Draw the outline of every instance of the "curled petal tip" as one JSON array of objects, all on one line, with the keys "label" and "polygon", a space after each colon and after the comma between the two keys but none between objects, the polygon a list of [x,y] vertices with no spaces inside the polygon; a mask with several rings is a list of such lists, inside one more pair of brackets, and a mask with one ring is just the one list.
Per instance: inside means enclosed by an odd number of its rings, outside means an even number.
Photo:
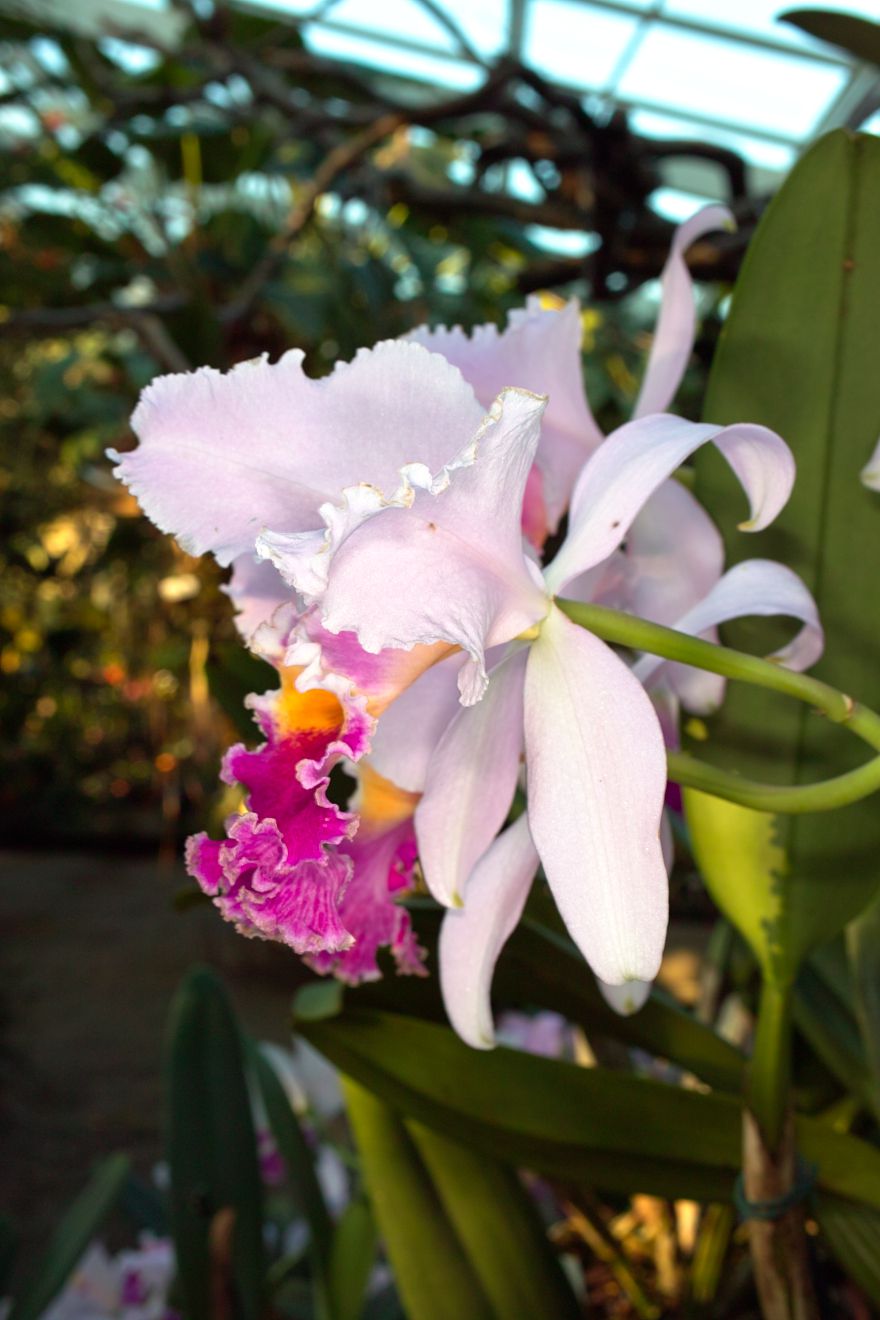
[{"label": "curled petal tip", "polygon": [[634,979],[625,981],[621,984],[611,985],[597,978],[599,988],[605,1000],[614,1011],[622,1016],[630,1016],[641,1010],[650,995],[652,982]]}]

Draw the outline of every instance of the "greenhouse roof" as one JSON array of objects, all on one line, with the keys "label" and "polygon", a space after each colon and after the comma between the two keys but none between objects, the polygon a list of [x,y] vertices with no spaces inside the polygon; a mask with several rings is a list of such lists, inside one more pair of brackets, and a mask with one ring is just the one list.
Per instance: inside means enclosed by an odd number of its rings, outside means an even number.
[{"label": "greenhouse roof", "polygon": [[[599,117],[620,106],[629,110],[632,129],[648,137],[704,140],[737,151],[749,163],[755,188],[772,188],[803,147],[824,129],[844,124],[880,132],[880,72],[778,19],[786,0],[585,0],[319,0],[236,0],[236,7],[292,19],[300,26],[307,45],[316,53],[432,87],[466,91],[479,85],[488,64],[508,53],[554,82],[581,94],[588,109]],[[0,0],[0,10],[35,13],[91,31],[139,32],[165,44],[174,45],[184,17],[164,0],[79,0],[73,9],[62,0]],[[667,165],[665,197],[656,199],[671,219],[691,212],[697,202],[720,195],[721,180],[711,163],[690,160]],[[880,0],[821,0],[815,7],[880,20]]]}]

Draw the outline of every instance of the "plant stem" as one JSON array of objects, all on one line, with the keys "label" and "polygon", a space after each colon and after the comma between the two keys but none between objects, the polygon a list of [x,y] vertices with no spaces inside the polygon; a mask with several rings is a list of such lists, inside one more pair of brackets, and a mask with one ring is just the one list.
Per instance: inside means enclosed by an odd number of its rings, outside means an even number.
[{"label": "plant stem", "polygon": [[[555,603],[571,620],[609,642],[681,662],[790,696],[813,706],[833,722],[847,727],[876,751],[880,751],[880,715],[822,681],[784,668],[775,662],[748,655],[603,606],[559,599]],[[790,787],[759,783],[707,764],[686,753],[670,752],[668,756],[670,779],[757,810],[793,814],[834,809],[856,801],[880,789],[880,756],[876,756],[859,768],[820,783]]]},{"label": "plant stem", "polygon": [[774,1150],[780,1141],[787,1105],[790,1077],[792,1010],[793,991],[791,984],[780,984],[764,977],[762,984],[754,1049],[748,1073],[747,1104],[760,1125],[765,1143]]}]

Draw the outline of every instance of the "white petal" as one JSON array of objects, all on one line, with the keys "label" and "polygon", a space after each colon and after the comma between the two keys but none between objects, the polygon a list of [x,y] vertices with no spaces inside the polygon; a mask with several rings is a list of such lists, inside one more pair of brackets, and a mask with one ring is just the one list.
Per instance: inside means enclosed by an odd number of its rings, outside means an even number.
[{"label": "white petal", "polygon": [[630,980],[618,985],[610,985],[597,978],[597,984],[605,1000],[613,1010],[622,1016],[629,1016],[639,1011],[644,1005],[651,993],[652,983],[638,980]]},{"label": "white petal", "polygon": [[461,708],[457,677],[465,658],[459,653],[455,653],[427,670],[395,699],[382,714],[371,742],[370,762],[380,775],[406,791],[418,793],[422,792],[436,746],[448,725]]},{"label": "white petal", "polygon": [[460,708],[440,739],[428,769],[425,790],[415,814],[416,835],[426,883],[436,899],[446,905],[459,904],[466,879],[507,818],[516,786],[523,746],[523,692],[526,652],[521,650],[504,661],[491,672],[485,696],[476,706]]},{"label": "white petal", "polygon": [[690,422],[667,415],[656,415],[630,422],[611,434],[583,468],[573,494],[568,536],[544,577],[550,592],[557,595],[569,581],[607,558],[624,539],[637,514],[666,479],[703,444],[714,443],[732,468],[750,500],[750,518],[741,530],[760,530],[771,522],[789,498],[795,475],[794,457],[782,438],[764,427],[744,424],[725,427]]},{"label": "white petal", "polygon": [[525,721],[529,823],[556,903],[570,933],[597,975],[610,984],[654,979],[659,966],[667,924],[668,884],[659,835],[666,781],[665,747],[657,716],[646,693],[625,664],[599,639],[573,624],[554,607],[530,650],[526,676]]},{"label": "white petal", "polygon": [[[705,597],[671,625],[679,631],[698,636],[731,619],[753,616],[787,616],[801,621],[803,626],[792,642],[769,658],[796,670],[807,669],[820,658],[824,645],[824,635],[815,601],[801,579],[784,565],[769,560],[748,560],[735,566],[722,576]],[[678,665],[674,668],[680,672],[672,684],[686,707],[698,713],[707,713],[716,707],[719,697],[716,676],[712,675],[713,683],[703,686],[698,681],[704,672],[689,666]],[[661,673],[667,682],[669,669],[659,657],[647,654],[638,659],[633,671],[643,683],[657,682]]]},{"label": "white petal", "polygon": [[495,1043],[490,997],[491,983],[495,965],[505,943],[519,922],[538,864],[538,858],[529,831],[527,817],[523,815],[498,837],[480,860],[468,881],[464,908],[447,910],[442,923],[438,949],[440,981],[445,1007],[453,1028],[466,1043],[477,1049],[491,1048]]},{"label": "white petal", "polygon": [[458,367],[486,408],[505,387],[515,386],[549,396],[536,461],[543,478],[543,492],[550,528],[554,530],[568,503],[576,476],[588,456],[604,438],[590,411],[584,388],[581,354],[582,327],[579,303],[574,298],[556,310],[543,307],[538,296],[531,296],[525,307],[510,312],[507,327],[501,332],[492,324],[478,326],[469,336],[459,327],[418,328],[408,337],[441,354]]},{"label": "white petal", "polygon": [[353,482],[367,481],[380,486],[393,485],[403,464],[420,462],[437,469],[472,435],[483,415],[471,388],[448,362],[414,344],[386,342],[359,353],[351,364],[339,364],[332,374],[316,381],[303,374],[303,352],[292,350],[271,366],[265,357],[222,373],[207,367],[193,373],[160,377],[144,391],[131,423],[141,442],[135,451],[118,456],[116,472],[138,498],[145,513],[164,531],[173,533],[190,554],[213,552],[222,565],[253,549],[256,536],[265,525],[284,532],[319,527],[318,507]]},{"label": "white petal", "polygon": [[634,417],[665,411],[672,401],[690,357],[695,337],[696,317],[692,280],[684,256],[689,246],[705,234],[721,229],[733,229],[735,225],[732,214],[726,207],[713,205],[705,207],[676,230],[669,255],[661,277],[662,289],[661,307],[646,370],[634,412]]}]

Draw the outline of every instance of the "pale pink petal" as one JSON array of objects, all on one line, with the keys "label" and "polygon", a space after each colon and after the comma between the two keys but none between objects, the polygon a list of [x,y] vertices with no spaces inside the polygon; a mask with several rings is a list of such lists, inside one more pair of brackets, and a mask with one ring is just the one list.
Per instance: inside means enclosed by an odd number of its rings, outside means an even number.
[{"label": "pale pink petal", "polygon": [[503,332],[491,324],[479,326],[469,336],[459,327],[418,328],[408,336],[456,364],[486,408],[505,387],[513,386],[549,396],[536,461],[542,477],[541,490],[549,530],[554,531],[568,503],[575,478],[586,459],[604,438],[588,406],[584,387],[581,354],[582,331],[579,302],[573,299],[558,308],[543,308],[540,296],[531,296],[525,307],[511,312]]},{"label": "pale pink petal", "polygon": [[520,520],[525,487],[537,443],[543,400],[520,390],[506,390],[497,400],[472,441],[435,477],[426,468],[403,470],[401,484],[391,497],[364,486],[346,490],[342,505],[321,509],[327,525],[324,537],[265,534],[258,539],[258,551],[273,561],[288,581],[306,595],[319,598],[323,624],[331,632],[352,631],[368,653],[445,642],[462,647],[472,659],[460,672],[461,699],[468,705],[480,699],[486,683],[484,649],[509,640],[539,621],[547,608],[538,573],[523,554]]},{"label": "pale pink petal", "polygon": [[676,480],[667,480],[660,485],[633,521],[626,538],[626,557],[629,570],[627,607],[636,615],[669,626],[707,595],[724,571],[724,549],[722,537],[712,520],[692,494]]},{"label": "pale pink petal", "polygon": [[523,685],[527,652],[519,650],[491,671],[485,696],[476,706],[460,708],[440,740],[429,765],[425,790],[415,814],[419,852],[426,883],[437,901],[449,906],[459,904],[467,877],[506,819],[516,787],[523,745]]},{"label": "pale pink petal", "polygon": [[880,442],[879,440],[870,460],[861,473],[861,480],[866,487],[875,490],[880,490]]},{"label": "pale pink petal", "polygon": [[[824,646],[824,635],[815,601],[801,579],[784,565],[765,560],[749,560],[736,565],[721,578],[703,599],[673,623],[675,629],[698,637],[730,619],[753,616],[788,616],[801,622],[803,627],[789,644],[768,658],[795,670],[810,668],[820,657]],[[669,682],[688,710],[704,714],[716,709],[724,690],[718,690],[718,677],[687,665],[668,666],[661,658],[646,654],[635,663],[634,672],[643,683]],[[704,684],[704,677],[715,681]]]},{"label": "pale pink petal", "polygon": [[468,882],[464,908],[447,910],[442,923],[438,948],[440,981],[445,1007],[453,1028],[466,1043],[477,1049],[491,1048],[495,1043],[490,997],[492,976],[500,951],[520,920],[538,865],[538,858],[530,835],[527,817],[523,815],[498,837],[479,861]]},{"label": "pale pink petal", "polygon": [[413,792],[422,792],[435,748],[445,730],[461,707],[457,676],[465,659],[459,652],[454,654],[430,668],[394,700],[382,714],[372,739],[370,762],[378,773],[401,788]]},{"label": "pale pink petal", "polygon": [[731,213],[725,206],[714,205],[706,207],[676,229],[669,255],[661,277],[662,291],[660,312],[645,373],[633,415],[639,417],[667,410],[673,398],[691,355],[696,331],[696,316],[692,281],[684,256],[690,245],[706,234],[721,229],[732,229],[736,226]]},{"label": "pale pink petal", "polygon": [[666,782],[665,747],[657,716],[644,690],[627,666],[600,639],[574,625],[554,606],[530,650],[525,684],[525,732],[529,825],[555,899],[570,934],[599,978],[611,984],[653,980],[659,967],[667,925],[668,885],[659,834]]},{"label": "pale pink petal", "polygon": [[231,579],[223,589],[232,601],[236,611],[235,620],[236,626],[245,643],[249,643],[262,628],[269,626],[279,609],[285,609],[294,603],[294,594],[271,563],[256,558],[256,554],[252,551],[237,557],[233,562]]},{"label": "pale pink petal", "polygon": [[[626,557],[628,568],[627,592],[622,607],[653,622],[671,626],[691,608],[707,596],[722,574],[724,563],[724,545],[718,529],[693,495],[675,479],[661,484],[634,521],[627,536]],[[694,681],[700,684],[703,696],[714,708],[721,704],[725,682],[720,676],[670,663],[663,670],[663,679],[677,691],[689,689]],[[717,629],[711,628],[703,634],[707,640],[717,641]]]},{"label": "pale pink petal", "polygon": [[672,473],[703,444],[714,443],[735,473],[749,498],[750,517],[740,530],[761,530],[773,520],[788,499],[795,476],[794,458],[784,440],[765,427],[746,424],[723,427],[686,421],[664,414],[631,421],[611,434],[586,464],[576,484],[571,507],[568,536],[544,577],[552,594],[561,592],[566,583],[608,557],[625,538],[637,514]]},{"label": "pale pink petal", "polygon": [[[297,618],[287,633],[283,659],[286,666],[303,670],[319,684],[325,675],[344,676],[347,683],[365,698],[370,715],[376,717],[427,670],[447,656],[453,649],[447,644],[414,647],[410,650],[388,649],[376,653],[366,652],[353,632],[331,633],[323,627],[318,609],[312,606]],[[458,654],[458,665],[463,658]]]},{"label": "pale pink petal", "polygon": [[339,364],[331,375],[315,380],[304,375],[300,350],[290,351],[272,366],[265,358],[242,364],[225,374],[208,367],[193,373],[158,378],[144,392],[131,423],[141,442],[135,451],[118,456],[117,474],[138,498],[144,511],[161,530],[174,534],[189,553],[213,552],[222,565],[253,548],[256,536],[266,525],[283,532],[319,527],[318,506],[358,480],[392,488],[402,465],[420,462],[435,470],[475,432],[483,411],[458,371],[443,359],[414,344],[387,342],[359,352],[351,364]]}]

